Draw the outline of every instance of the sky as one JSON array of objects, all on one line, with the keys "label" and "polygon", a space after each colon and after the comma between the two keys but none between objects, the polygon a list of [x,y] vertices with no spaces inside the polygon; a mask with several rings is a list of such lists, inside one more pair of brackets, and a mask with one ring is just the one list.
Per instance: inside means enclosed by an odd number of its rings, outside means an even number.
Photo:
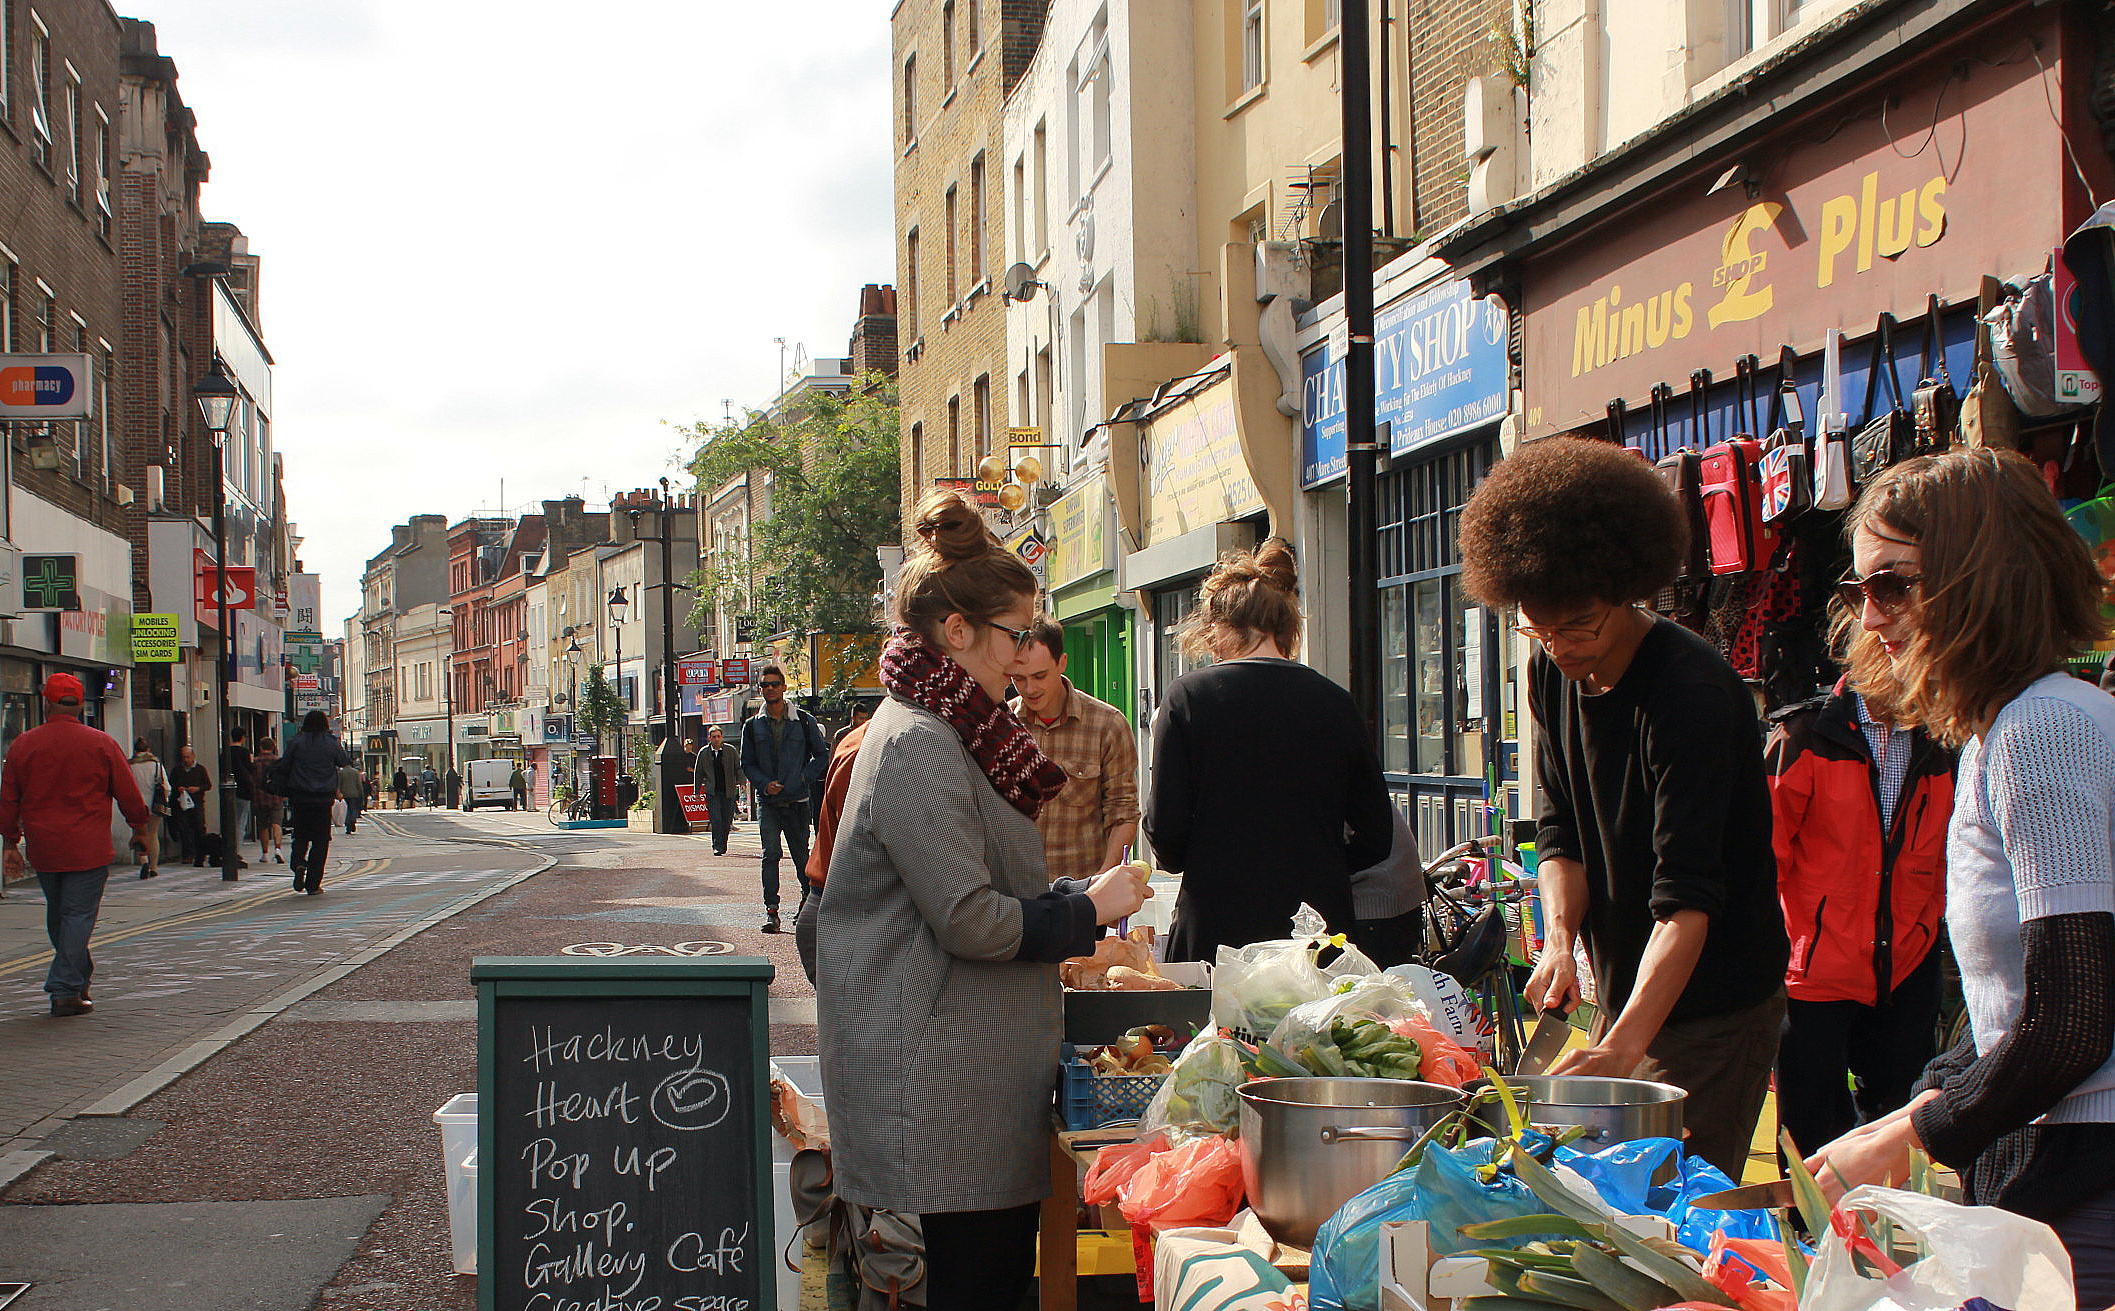
[{"label": "sky", "polygon": [[678,472],[680,425],[766,404],[777,388],[781,337],[819,357],[843,356],[863,284],[894,281],[888,6],[875,0],[604,0],[592,5],[480,0],[116,0],[119,13],[153,22],[212,165],[203,215],[240,226],[260,261],[260,319],[274,361],[274,431],[305,568],[322,575],[327,634],[357,609],[360,571],[412,514],[520,514],[544,499],[583,493],[591,505]]}]

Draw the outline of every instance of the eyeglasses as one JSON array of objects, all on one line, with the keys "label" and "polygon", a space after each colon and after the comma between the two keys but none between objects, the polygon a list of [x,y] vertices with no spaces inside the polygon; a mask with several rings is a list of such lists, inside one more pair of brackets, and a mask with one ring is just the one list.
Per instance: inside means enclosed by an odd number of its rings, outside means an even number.
[{"label": "eyeglasses", "polygon": [[986,620],[990,626],[1011,636],[1014,640],[1016,653],[1024,651],[1036,637],[1034,627],[1016,628],[993,621]]},{"label": "eyeglasses", "polygon": [[783,680],[763,680],[758,684],[762,688],[782,688],[786,685]]},{"label": "eyeglasses", "polygon": [[1922,576],[1905,574],[1891,568],[1883,568],[1863,577],[1850,576],[1838,583],[1835,590],[1836,598],[1851,611],[1860,611],[1868,600],[1885,616],[1895,616],[1910,605],[1915,591],[1921,584]]},{"label": "eyeglasses", "polygon": [[1603,615],[1599,622],[1591,626],[1563,626],[1551,628],[1540,628],[1517,623],[1513,625],[1514,631],[1547,647],[1555,642],[1574,645],[1597,640],[1613,616],[1629,606],[1611,606]]}]

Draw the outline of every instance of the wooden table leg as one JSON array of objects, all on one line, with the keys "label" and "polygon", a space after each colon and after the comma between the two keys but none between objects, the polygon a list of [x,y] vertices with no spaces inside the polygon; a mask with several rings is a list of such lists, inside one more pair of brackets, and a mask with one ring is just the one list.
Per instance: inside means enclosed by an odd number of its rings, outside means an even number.
[{"label": "wooden table leg", "polygon": [[1077,1183],[1073,1158],[1053,1131],[1049,1141],[1053,1194],[1042,1203],[1040,1222],[1040,1249],[1039,1306],[1042,1311],[1075,1311],[1077,1298]]}]

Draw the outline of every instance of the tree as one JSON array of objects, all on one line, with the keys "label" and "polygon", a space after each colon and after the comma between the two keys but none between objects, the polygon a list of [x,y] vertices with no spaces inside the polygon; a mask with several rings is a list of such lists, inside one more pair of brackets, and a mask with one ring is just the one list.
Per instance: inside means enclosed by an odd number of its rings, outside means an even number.
[{"label": "tree", "polygon": [[626,708],[621,698],[598,664],[591,665],[581,688],[576,716],[579,725],[600,740],[604,733],[621,725],[626,717]]},{"label": "tree", "polygon": [[875,599],[882,579],[875,548],[900,541],[898,407],[895,383],[881,375],[871,374],[843,395],[819,393],[803,398],[799,410],[777,415],[756,412],[719,424],[699,422],[680,429],[695,445],[688,464],[700,488],[710,489],[746,473],[770,477],[770,515],[753,525],[748,560],[715,557],[689,580],[697,591],[691,621],[705,628],[716,606],[749,615],[758,635],[789,637],[797,648],[812,634],[871,634],[880,631]]}]

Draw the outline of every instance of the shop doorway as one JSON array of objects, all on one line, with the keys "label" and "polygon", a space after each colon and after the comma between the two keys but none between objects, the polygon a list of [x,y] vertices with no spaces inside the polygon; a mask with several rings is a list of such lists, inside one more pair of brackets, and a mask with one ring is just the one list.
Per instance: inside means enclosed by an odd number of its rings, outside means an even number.
[{"label": "shop doorway", "polygon": [[1465,595],[1456,533],[1461,507],[1499,455],[1495,434],[1485,434],[1398,465],[1377,481],[1381,659],[1381,751],[1383,770],[1428,858],[1469,836],[1492,832],[1516,811],[1517,691],[1514,673],[1502,659],[1500,616]]}]

